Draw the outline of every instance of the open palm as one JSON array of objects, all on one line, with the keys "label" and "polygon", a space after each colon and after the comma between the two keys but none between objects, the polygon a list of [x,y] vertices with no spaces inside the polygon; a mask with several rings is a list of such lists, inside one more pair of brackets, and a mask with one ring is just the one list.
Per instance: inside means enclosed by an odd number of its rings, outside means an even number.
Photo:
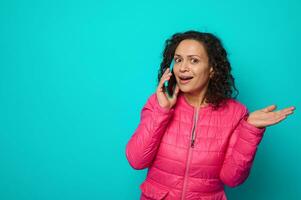
[{"label": "open palm", "polygon": [[273,111],[276,109],[276,105],[272,105],[267,107],[253,112],[249,114],[248,119],[247,117],[247,122],[257,127],[258,128],[262,128],[276,124],[283,120],[289,115],[293,113],[293,110],[295,110],[295,107],[290,107],[277,111]]}]

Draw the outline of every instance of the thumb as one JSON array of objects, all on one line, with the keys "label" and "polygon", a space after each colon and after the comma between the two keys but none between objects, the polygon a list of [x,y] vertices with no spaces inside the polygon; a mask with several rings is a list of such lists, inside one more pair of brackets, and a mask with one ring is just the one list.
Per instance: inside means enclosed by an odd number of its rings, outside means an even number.
[{"label": "thumb", "polygon": [[276,109],[276,105],[271,105],[263,109],[264,112],[270,112]]},{"label": "thumb", "polygon": [[179,92],[179,88],[177,84],[176,83],[175,92],[174,90],[173,98],[177,97],[177,96]]},{"label": "thumb", "polygon": [[172,96],[170,98],[171,102],[174,103],[175,103],[179,92],[179,88],[178,85],[176,85]]}]

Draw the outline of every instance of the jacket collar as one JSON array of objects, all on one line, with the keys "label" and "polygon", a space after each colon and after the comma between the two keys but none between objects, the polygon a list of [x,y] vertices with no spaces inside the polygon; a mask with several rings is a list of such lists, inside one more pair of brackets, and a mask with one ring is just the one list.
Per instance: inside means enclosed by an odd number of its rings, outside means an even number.
[{"label": "jacket collar", "polygon": [[[188,103],[188,102],[185,97],[183,93],[183,92],[180,91],[177,98],[178,98],[178,104],[181,106],[179,107],[183,107],[193,112],[196,108],[197,110],[197,108]],[[200,107],[199,110],[208,110],[212,109],[212,106],[209,104],[203,107]]]}]

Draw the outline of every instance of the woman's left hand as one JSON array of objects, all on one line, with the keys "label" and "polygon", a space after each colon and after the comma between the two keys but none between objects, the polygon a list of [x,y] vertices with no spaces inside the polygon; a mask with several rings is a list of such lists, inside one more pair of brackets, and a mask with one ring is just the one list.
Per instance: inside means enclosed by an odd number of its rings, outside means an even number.
[{"label": "woman's left hand", "polygon": [[293,110],[295,110],[295,108],[294,106],[277,111],[272,111],[276,109],[276,105],[272,105],[267,107],[253,112],[249,114],[248,119],[247,117],[247,122],[258,128],[262,128],[276,124],[283,120],[289,115],[293,113]]}]

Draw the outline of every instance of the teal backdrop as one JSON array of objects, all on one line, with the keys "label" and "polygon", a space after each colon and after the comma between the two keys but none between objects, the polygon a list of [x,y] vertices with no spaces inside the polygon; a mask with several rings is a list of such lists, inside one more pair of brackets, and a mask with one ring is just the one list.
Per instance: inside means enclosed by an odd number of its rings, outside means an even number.
[{"label": "teal backdrop", "polygon": [[168,1],[154,0],[150,1],[68,0],[0,0],[0,200],[71,200],[95,199],[126,200],[139,199],[140,193],[139,186],[145,178],[147,170],[133,170],[125,158],[125,146],[139,124],[141,110],[147,99],[156,89],[157,72],[161,61],[164,42],[174,33],[192,29],[211,32],[220,37],[229,54],[237,87],[240,92],[238,99],[252,111],[274,104],[280,109],[290,106],[296,106],[295,112],[284,121],[274,126],[268,127],[258,150],[250,176],[244,184],[236,188],[225,188],[229,199],[260,200],[299,199],[301,195],[300,148],[301,141],[300,114],[300,88],[301,2],[296,0],[210,1],[176,0]]}]

